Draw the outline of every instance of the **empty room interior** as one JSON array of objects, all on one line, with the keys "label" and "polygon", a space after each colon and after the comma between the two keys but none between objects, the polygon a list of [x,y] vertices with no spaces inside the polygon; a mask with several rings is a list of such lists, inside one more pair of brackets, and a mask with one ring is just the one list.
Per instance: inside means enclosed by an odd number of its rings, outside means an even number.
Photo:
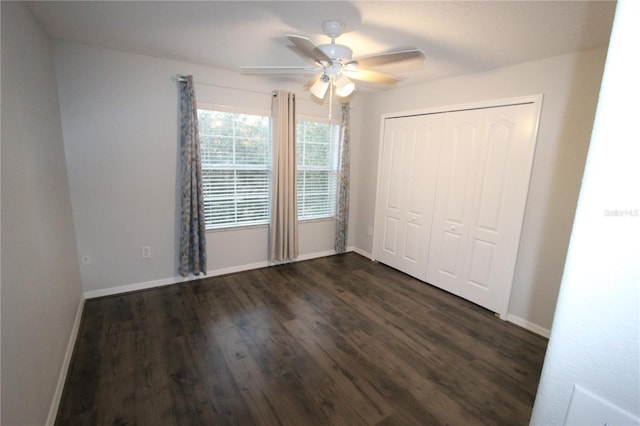
[{"label": "empty room interior", "polygon": [[624,1],[1,1],[1,393],[1,425],[186,424],[404,425],[415,424],[640,424],[640,199],[635,104],[638,95],[638,3]]}]

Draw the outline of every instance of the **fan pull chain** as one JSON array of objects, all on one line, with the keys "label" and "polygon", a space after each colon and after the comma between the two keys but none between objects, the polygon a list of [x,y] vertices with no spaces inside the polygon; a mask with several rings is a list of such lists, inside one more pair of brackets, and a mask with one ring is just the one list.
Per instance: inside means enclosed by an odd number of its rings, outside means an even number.
[{"label": "fan pull chain", "polygon": [[329,99],[329,114],[328,119],[331,120],[332,118],[332,105],[333,87],[333,78],[332,78],[330,83],[329,90],[330,94]]}]

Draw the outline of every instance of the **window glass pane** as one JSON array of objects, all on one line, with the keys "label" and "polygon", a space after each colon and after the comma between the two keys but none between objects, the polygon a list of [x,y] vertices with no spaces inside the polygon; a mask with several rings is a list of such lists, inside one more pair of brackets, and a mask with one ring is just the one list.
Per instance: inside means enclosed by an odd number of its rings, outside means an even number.
[{"label": "window glass pane", "polygon": [[270,144],[270,122],[268,117],[255,115],[205,110],[198,110],[203,176],[203,190],[205,202],[205,221],[207,229],[268,223],[269,216]]},{"label": "window glass pane", "polygon": [[305,188],[307,192],[328,192],[329,188],[329,171],[304,171],[305,177]]},{"label": "window glass pane", "polygon": [[305,154],[304,165],[309,166],[323,166],[327,167],[330,166],[330,146],[329,142],[325,143],[311,143],[307,142],[305,148]]},{"label": "window glass pane", "polygon": [[205,199],[210,198],[229,198],[234,196],[234,170],[215,170],[203,169],[203,192]]},{"label": "window glass pane", "polygon": [[236,190],[239,195],[253,194],[258,193],[261,195],[265,193],[268,194],[269,190],[269,172],[265,170],[237,170],[236,185]]},{"label": "window glass pane", "polygon": [[268,214],[269,205],[269,199],[266,197],[250,197],[238,200],[238,222],[246,224],[259,222],[261,218]]},{"label": "window glass pane", "polygon": [[338,126],[327,123],[307,121],[298,121],[297,126],[298,192],[298,219],[305,219],[334,217],[335,209],[338,143]]},{"label": "window glass pane", "polygon": [[217,227],[226,224],[235,220],[235,205],[234,200],[207,200],[205,203],[205,223],[207,228]]},{"label": "window glass pane", "polygon": [[235,114],[235,135],[240,138],[259,138],[266,139],[269,135],[269,121],[268,117],[243,114]]},{"label": "window glass pane", "polygon": [[327,194],[315,194],[313,195],[309,194],[304,196],[303,206],[304,214],[308,216],[313,216],[322,215],[326,212],[329,202]]},{"label": "window glass pane", "polygon": [[244,138],[242,139],[237,139],[236,144],[236,164],[247,164],[266,165],[268,160],[268,141],[263,138]]},{"label": "window glass pane", "polygon": [[198,114],[199,130],[202,137],[203,128],[205,131],[214,127],[213,123],[215,119],[214,115],[215,115],[214,111],[202,110],[198,110]]},{"label": "window glass pane", "polygon": [[297,163],[298,167],[300,167],[304,165],[305,145],[304,140],[299,137],[296,139]]},{"label": "window glass pane", "polygon": [[203,165],[203,168],[214,165],[227,164],[233,164],[233,138],[219,135],[204,135],[200,134],[201,148],[201,157]]},{"label": "window glass pane", "polygon": [[305,141],[322,142],[326,142],[331,140],[330,133],[331,124],[327,123],[313,122],[306,122]]}]

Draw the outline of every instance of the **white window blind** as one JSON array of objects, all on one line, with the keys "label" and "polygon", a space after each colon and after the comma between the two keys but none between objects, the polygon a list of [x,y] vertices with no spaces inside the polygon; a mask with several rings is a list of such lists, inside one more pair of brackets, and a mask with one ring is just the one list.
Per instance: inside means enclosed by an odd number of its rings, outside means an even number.
[{"label": "white window blind", "polygon": [[304,220],[335,217],[339,133],[339,126],[330,123],[313,121],[307,121],[299,120],[297,124],[297,180],[298,220]]},{"label": "white window blind", "polygon": [[201,149],[206,229],[262,224],[266,224],[269,220],[270,150],[270,119],[266,116],[198,109],[198,114]]}]

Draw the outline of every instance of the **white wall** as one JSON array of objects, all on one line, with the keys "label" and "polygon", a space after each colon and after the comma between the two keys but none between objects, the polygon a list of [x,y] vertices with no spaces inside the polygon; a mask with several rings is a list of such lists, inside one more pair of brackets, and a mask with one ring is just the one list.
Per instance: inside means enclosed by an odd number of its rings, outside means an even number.
[{"label": "white wall", "polygon": [[[193,74],[198,102],[240,107],[270,113],[271,90],[282,89],[298,92],[297,112],[327,118],[327,105],[318,106],[300,89],[301,85],[283,80],[270,81],[212,68],[77,44],[56,41],[54,51],[66,155],[79,256],[88,256],[91,264],[81,265],[82,283],[89,296],[140,287],[175,282],[177,278],[177,190],[178,118],[177,85],[171,78],[177,74]],[[208,267],[211,274],[267,264],[267,227],[230,231],[215,231],[207,233]],[[334,221],[300,224],[300,257],[333,252]],[[151,246],[152,258],[141,258],[141,246]],[[356,121],[359,113],[357,106],[353,111]],[[339,118],[340,113],[337,107],[333,115]]]},{"label": "white wall", "polygon": [[381,114],[473,102],[484,100],[543,94],[543,106],[528,202],[509,310],[510,319],[544,334],[550,329],[563,266],[595,110],[606,50],[598,49],[580,53],[570,54],[499,69],[489,72],[459,77],[370,95],[365,99],[361,133],[361,147],[367,146],[358,155],[357,173],[352,173],[360,189],[357,193],[358,210],[355,219],[355,246],[367,252],[371,252],[372,238],[366,231],[374,219],[375,193]]},{"label": "white wall", "polygon": [[64,153],[50,42],[23,3],[2,2],[2,97],[2,164],[1,168],[2,190],[2,268],[2,320],[2,390],[2,405],[1,424],[6,425],[44,425],[56,394],[58,381],[72,332],[82,295]]},{"label": "white wall", "polygon": [[[638,117],[636,103],[640,95],[640,66],[637,61],[629,61],[628,53],[635,50],[640,36],[639,22],[640,4],[633,0],[618,3],[595,123],[592,137],[555,318],[532,418],[532,424],[547,425],[563,425],[574,383],[579,385],[637,418],[633,424],[640,424],[640,231],[640,171],[638,167],[640,156],[637,127]],[[607,414],[602,418],[591,417],[592,424],[618,424]],[[611,215],[616,209],[623,212],[620,216]]]}]

